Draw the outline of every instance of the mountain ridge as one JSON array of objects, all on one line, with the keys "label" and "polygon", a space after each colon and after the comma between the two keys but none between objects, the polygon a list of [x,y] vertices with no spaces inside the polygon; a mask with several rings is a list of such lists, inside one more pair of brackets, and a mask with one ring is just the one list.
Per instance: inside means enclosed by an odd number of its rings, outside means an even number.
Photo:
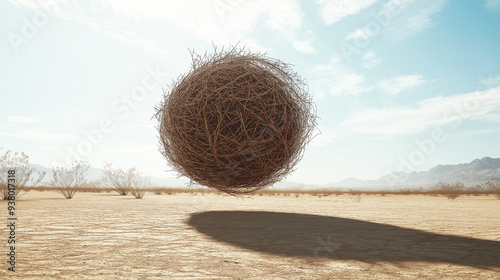
[{"label": "mountain ridge", "polygon": [[461,182],[467,185],[472,185],[485,182],[494,178],[500,178],[500,158],[483,157],[483,158],[474,160],[468,163],[462,163],[454,165],[438,165],[426,171],[394,172],[383,176],[375,180],[358,180],[359,185],[351,184],[345,184],[345,180],[332,184],[334,187],[367,187],[374,188],[395,189],[403,187],[427,187],[440,182]]}]

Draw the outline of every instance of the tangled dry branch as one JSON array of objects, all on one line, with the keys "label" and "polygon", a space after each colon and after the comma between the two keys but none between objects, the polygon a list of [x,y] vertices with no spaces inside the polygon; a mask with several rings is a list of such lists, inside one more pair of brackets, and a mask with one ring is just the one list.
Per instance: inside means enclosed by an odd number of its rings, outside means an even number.
[{"label": "tangled dry branch", "polygon": [[290,65],[263,55],[250,53],[240,49],[233,48],[228,51],[219,51],[201,56],[192,53],[193,62],[191,70],[172,84],[168,90],[164,90],[164,99],[156,108],[156,117],[159,121],[160,151],[173,168],[181,175],[190,178],[193,182],[231,194],[250,193],[279,181],[291,172],[301,158],[306,144],[312,139],[312,133],[316,126],[315,108],[302,79],[291,69]]}]

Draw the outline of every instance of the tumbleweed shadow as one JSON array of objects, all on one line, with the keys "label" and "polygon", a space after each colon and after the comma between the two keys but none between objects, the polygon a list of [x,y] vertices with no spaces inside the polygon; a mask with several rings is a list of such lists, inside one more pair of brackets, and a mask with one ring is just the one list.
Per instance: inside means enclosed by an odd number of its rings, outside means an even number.
[{"label": "tumbleweed shadow", "polygon": [[192,214],[187,223],[200,232],[215,240],[255,251],[278,255],[325,258],[339,260],[357,260],[367,262],[437,262],[480,267],[500,267],[500,242],[449,235],[445,235],[390,225],[336,217],[305,214],[272,212],[236,211],[211,211]]}]

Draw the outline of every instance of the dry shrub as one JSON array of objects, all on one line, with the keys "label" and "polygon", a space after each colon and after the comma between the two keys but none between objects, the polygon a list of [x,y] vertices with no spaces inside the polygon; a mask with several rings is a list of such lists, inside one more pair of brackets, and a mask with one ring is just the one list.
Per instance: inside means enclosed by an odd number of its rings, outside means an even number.
[{"label": "dry shrub", "polygon": [[85,192],[101,193],[105,189],[102,187],[103,183],[102,179],[100,180],[88,180],[83,184],[81,188],[79,188],[80,191]]},{"label": "dry shrub", "polygon": [[150,178],[142,176],[142,173],[138,171],[135,167],[131,168],[126,171],[119,168],[113,168],[109,162],[104,165],[105,175],[103,181],[106,186],[112,188],[116,191],[121,195],[126,195],[130,192],[133,196],[139,199],[143,197],[146,192],[147,188],[156,188],[151,181]]},{"label": "dry shrub", "polygon": [[162,187],[157,186],[157,187],[152,188],[151,190],[154,194],[159,195],[161,195],[163,192],[164,191]]},{"label": "dry shrub", "polygon": [[139,172],[137,175],[134,179],[134,180],[130,189],[130,192],[135,198],[140,199],[145,195],[147,189],[150,188],[158,188],[151,181],[150,177],[146,177],[142,176]]},{"label": "dry shrub", "polygon": [[348,193],[351,200],[351,201],[356,202],[361,202],[361,191],[359,190],[350,190]]},{"label": "dry shrub", "polygon": [[69,169],[65,167],[56,167],[52,168],[53,172],[53,178],[50,185],[56,188],[65,198],[70,199],[74,196],[77,190],[82,187],[86,182],[85,178],[89,167],[88,162],[80,161],[76,161],[72,163],[72,167]]},{"label": "dry shrub", "polygon": [[[13,153],[9,150],[2,155],[0,155],[0,195],[2,199],[6,200],[21,196],[25,194],[37,186],[41,182],[45,175],[45,172],[40,172],[30,165],[29,157],[23,152],[19,153],[17,152]],[[15,179],[9,181],[8,172],[10,170],[15,170],[14,177],[9,179]],[[9,188],[9,184],[15,185],[15,192],[13,188]],[[0,150],[2,150],[1,146]]]},{"label": "dry shrub", "polygon": [[111,163],[105,163],[104,167],[104,171],[103,184],[107,187],[111,188],[118,192],[121,195],[127,195],[130,191],[133,181],[134,175],[136,171],[135,169],[130,169],[126,172],[119,168],[113,168]]},{"label": "dry shrub", "polygon": [[432,188],[433,190],[445,196],[449,199],[454,199],[458,197],[462,194],[464,193],[465,187],[463,183],[458,182],[450,184],[451,183],[449,183],[440,182],[433,187]]},{"label": "dry shrub", "polygon": [[210,55],[200,56],[192,53],[192,69],[185,75],[180,77],[168,90],[164,90],[164,99],[156,109],[156,117],[159,122],[160,148],[161,152],[168,162],[180,175],[190,178],[192,183],[196,183],[231,194],[250,193],[278,182],[291,172],[301,158],[306,144],[310,141],[316,124],[316,117],[312,101],[307,92],[305,84],[289,65],[261,54],[254,54],[233,47],[230,51],[216,51]]},{"label": "dry shrub", "polygon": [[492,193],[497,199],[500,199],[500,178],[494,178],[484,184],[484,188],[488,191]]}]

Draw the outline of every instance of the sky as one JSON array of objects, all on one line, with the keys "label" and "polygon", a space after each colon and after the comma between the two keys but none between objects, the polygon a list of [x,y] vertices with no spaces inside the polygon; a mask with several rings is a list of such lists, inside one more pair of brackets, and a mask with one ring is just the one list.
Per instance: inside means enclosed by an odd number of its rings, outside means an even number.
[{"label": "sky", "polygon": [[306,184],[328,184],[348,178],[375,179],[395,171],[425,171],[437,165],[466,163],[485,156],[500,158],[500,0],[471,1],[421,0],[341,0],[291,1],[279,0],[251,1],[229,0],[203,1],[105,0],[101,1],[45,0],[0,1],[0,148],[29,154],[31,162],[49,167],[67,166],[75,159],[88,161],[93,167],[102,167],[106,161],[122,168],[136,167],[146,175],[169,178],[176,175],[159,152],[154,108],[162,99],[163,91],[173,81],[190,69],[191,51],[201,54],[237,45],[253,52],[263,52],[292,65],[307,83],[318,114],[318,129],[296,169],[286,180]]}]

